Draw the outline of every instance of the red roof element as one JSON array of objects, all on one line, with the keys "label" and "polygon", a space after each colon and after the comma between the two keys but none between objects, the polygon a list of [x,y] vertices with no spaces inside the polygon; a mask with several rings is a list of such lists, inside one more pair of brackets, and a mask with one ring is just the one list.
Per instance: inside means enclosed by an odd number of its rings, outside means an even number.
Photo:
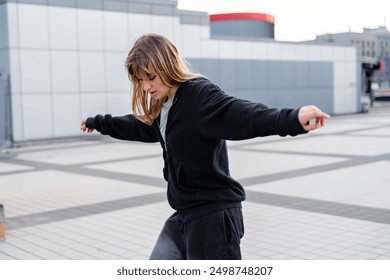
[{"label": "red roof element", "polygon": [[257,13],[227,13],[223,14],[216,14],[210,15],[210,21],[219,21],[240,20],[256,20],[265,21],[274,24],[274,20],[275,20],[273,16],[267,14]]}]

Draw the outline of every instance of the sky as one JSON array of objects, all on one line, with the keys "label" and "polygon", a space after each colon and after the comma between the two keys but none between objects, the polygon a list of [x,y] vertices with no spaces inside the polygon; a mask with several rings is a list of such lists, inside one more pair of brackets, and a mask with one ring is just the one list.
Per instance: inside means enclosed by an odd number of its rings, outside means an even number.
[{"label": "sky", "polygon": [[204,11],[210,14],[219,13],[242,12],[249,12],[270,14],[275,17],[275,39],[279,41],[291,41],[295,42],[299,41],[314,40],[317,35],[321,35],[329,33],[356,32],[363,32],[363,28],[376,28],[379,26],[385,26],[390,32],[390,0],[285,0],[177,0],[179,9],[186,10]]}]

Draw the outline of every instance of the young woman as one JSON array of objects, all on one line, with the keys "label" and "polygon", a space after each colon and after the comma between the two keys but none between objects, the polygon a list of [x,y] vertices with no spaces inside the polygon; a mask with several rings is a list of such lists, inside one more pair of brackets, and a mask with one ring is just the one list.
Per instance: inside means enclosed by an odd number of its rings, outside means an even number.
[{"label": "young woman", "polygon": [[133,114],[117,117],[99,115],[81,121],[81,131],[90,133],[96,130],[102,134],[125,140],[147,142],[160,142],[163,150],[164,166],[163,174],[168,184],[167,198],[172,208],[176,210],[166,221],[149,259],[241,259],[240,244],[244,231],[241,203],[245,198],[244,188],[230,176],[226,140],[239,140],[271,135],[294,136],[322,127],[329,116],[314,106],[305,106],[298,109],[272,109],[262,104],[241,100],[226,94],[216,85],[203,76],[190,72],[172,42],[165,37],[155,34],[148,34],[139,38],[129,53],[126,62],[126,68],[133,87],[132,104]]}]

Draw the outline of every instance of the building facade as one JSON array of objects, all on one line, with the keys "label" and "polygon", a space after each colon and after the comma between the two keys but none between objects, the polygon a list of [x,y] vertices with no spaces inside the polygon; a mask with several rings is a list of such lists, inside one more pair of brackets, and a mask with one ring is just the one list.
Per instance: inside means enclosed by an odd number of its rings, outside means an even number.
[{"label": "building facade", "polygon": [[271,107],[297,107],[307,104],[315,104],[331,114],[355,113],[361,111],[360,55],[355,47],[279,42],[267,39],[243,40],[239,38],[220,39],[211,37],[208,13],[178,10],[176,1],[164,0],[0,0],[0,69],[2,85],[0,89],[0,100],[10,100],[1,104],[9,109],[8,114],[0,114],[1,143],[17,142],[80,136],[79,125],[82,118],[101,113],[119,115],[131,113],[130,98],[132,88],[125,71],[124,62],[134,40],[144,33],[159,33],[168,37],[175,43],[194,71],[199,72],[213,80],[228,94],[266,104]]},{"label": "building facade", "polygon": [[377,83],[389,83],[390,79],[390,33],[385,26],[379,26],[381,27],[370,29],[365,27],[362,33],[350,32],[334,34],[328,34],[316,36],[316,41],[319,42],[335,43],[340,44],[356,46],[362,58],[363,62],[375,64],[379,63],[380,67],[379,71],[376,71],[373,78]]}]

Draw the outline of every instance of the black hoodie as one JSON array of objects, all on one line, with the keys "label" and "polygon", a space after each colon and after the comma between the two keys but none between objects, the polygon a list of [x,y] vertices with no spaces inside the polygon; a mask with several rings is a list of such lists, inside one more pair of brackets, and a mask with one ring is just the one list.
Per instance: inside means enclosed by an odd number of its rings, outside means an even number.
[{"label": "black hoodie", "polygon": [[284,136],[289,135],[294,136],[305,132],[298,120],[298,109],[271,109],[262,104],[250,102],[226,95],[220,88],[204,77],[199,77],[181,84],[176,93],[168,117],[166,131],[166,143],[162,138],[158,124],[159,118],[152,125],[148,125],[138,120],[132,115],[117,117],[97,115],[93,118],[88,118],[86,124],[88,128],[94,128],[102,134],[111,136],[118,139],[145,142],[160,142],[163,149],[164,164],[164,177],[168,183],[168,201],[172,208],[179,210],[185,219],[189,219],[205,215],[214,211],[232,207],[240,207],[245,195],[243,187],[230,176],[226,140],[243,140],[261,136],[276,135]]}]

